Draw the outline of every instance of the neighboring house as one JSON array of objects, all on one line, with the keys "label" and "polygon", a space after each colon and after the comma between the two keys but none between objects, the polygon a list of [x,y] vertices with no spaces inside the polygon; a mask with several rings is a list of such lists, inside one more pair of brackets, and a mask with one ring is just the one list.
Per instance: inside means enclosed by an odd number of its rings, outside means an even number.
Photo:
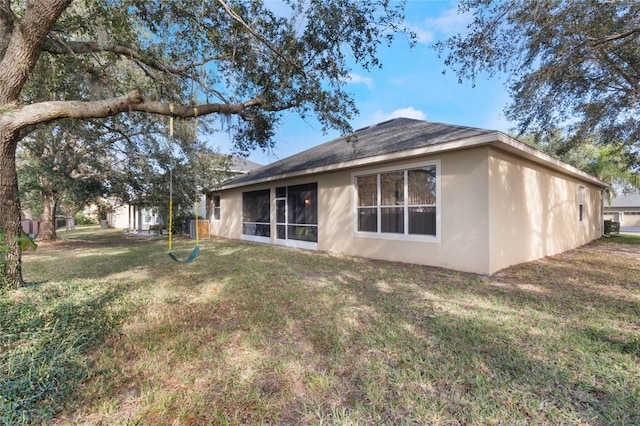
[{"label": "neighboring house", "polygon": [[485,274],[490,274],[508,266],[554,254],[577,247],[600,237],[602,233],[602,193],[606,183],[497,131],[398,118],[359,130],[347,138],[342,137],[253,171],[220,186],[212,195],[219,197],[219,220],[212,220],[211,234],[224,237],[361,256],[371,258],[436,266]]},{"label": "neighboring house", "polygon": [[[234,156],[231,156],[230,162],[227,169],[225,172],[226,177],[224,183],[239,176],[245,175],[261,167],[261,165],[252,161]],[[206,209],[199,207],[199,214],[204,214],[205,217],[212,222],[220,220],[220,196],[212,190],[209,190],[206,195]]]},{"label": "neighboring house", "polygon": [[611,199],[610,204],[605,202],[604,212],[605,218],[620,223],[620,228],[640,228],[640,190],[637,189],[634,193],[621,194]]},{"label": "neighboring house", "polygon": [[[126,228],[132,231],[140,231],[147,232],[152,225],[164,224],[164,220],[158,213],[158,208],[141,207],[126,203],[113,198],[106,201],[109,206],[107,214],[108,225],[113,228]],[[229,162],[227,166],[224,170],[219,170],[224,173],[222,179],[226,181],[240,175],[262,166],[258,164],[235,156],[229,156]],[[207,213],[207,206],[211,204],[211,212],[213,212],[213,198],[203,197],[198,200],[198,217],[201,219],[213,215]],[[192,208],[191,213],[195,215],[195,210]]]},{"label": "neighboring house", "polygon": [[140,207],[113,199],[109,199],[105,201],[109,207],[107,213],[107,222],[109,227],[123,229],[127,229],[133,231],[149,231],[150,226],[164,223],[158,214],[157,209]]}]

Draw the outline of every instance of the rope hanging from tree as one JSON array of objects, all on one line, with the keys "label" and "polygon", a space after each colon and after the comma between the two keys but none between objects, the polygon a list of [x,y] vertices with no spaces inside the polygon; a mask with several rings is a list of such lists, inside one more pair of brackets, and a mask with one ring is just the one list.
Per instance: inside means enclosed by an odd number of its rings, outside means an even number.
[{"label": "rope hanging from tree", "polygon": [[[195,199],[194,203],[195,219],[195,231],[196,245],[189,256],[184,260],[179,260],[176,255],[172,252],[173,216],[173,167],[170,167],[170,174],[169,197],[169,213],[168,226],[169,230],[168,249],[168,254],[171,259],[179,263],[186,264],[191,263],[196,258],[200,251],[199,244],[198,213],[198,201],[197,184],[195,190]],[[169,123],[170,144],[173,144],[173,138],[174,134],[173,127],[173,105],[171,102],[170,107],[171,113]],[[194,108],[195,123],[194,128],[196,137],[197,137],[198,115],[197,108]]]}]

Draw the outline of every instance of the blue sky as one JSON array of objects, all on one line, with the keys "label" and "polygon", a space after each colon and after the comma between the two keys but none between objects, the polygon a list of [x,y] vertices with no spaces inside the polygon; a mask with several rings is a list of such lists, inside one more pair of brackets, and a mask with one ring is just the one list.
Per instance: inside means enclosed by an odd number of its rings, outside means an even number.
[{"label": "blue sky", "polygon": [[[379,54],[383,67],[369,72],[356,68],[346,89],[353,94],[360,115],[349,123],[356,129],[396,117],[405,117],[505,131],[514,126],[504,118],[503,110],[509,101],[504,85],[504,78],[479,78],[473,88],[470,82],[458,83],[458,79],[450,69],[443,76],[444,62],[431,47],[432,43],[464,30],[470,18],[457,13],[456,1],[446,0],[408,0],[406,8],[406,24],[418,35],[418,43],[411,50],[404,37],[399,37],[390,48],[381,48]],[[288,114],[282,126],[278,128],[275,138],[276,146],[271,152],[253,151],[248,158],[260,164],[266,164],[302,151],[340,136],[338,132],[323,134],[319,124],[312,119],[301,120],[295,113]],[[217,134],[213,143],[223,152],[230,148],[226,135]]]}]

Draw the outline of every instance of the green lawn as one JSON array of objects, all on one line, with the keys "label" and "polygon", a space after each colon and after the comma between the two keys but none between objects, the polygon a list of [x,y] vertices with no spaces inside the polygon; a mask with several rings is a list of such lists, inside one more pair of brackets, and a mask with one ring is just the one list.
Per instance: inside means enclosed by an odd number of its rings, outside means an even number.
[{"label": "green lawn", "polygon": [[[500,424],[625,425],[640,423],[640,237],[626,236],[607,238],[562,255],[512,267],[488,277],[440,269],[221,240],[201,241],[201,255],[190,265],[175,264],[166,254],[166,237],[138,237],[90,226],[62,236],[65,240],[41,247],[23,258],[28,287],[0,295],[1,423],[116,424],[174,425],[179,424]],[[187,258],[194,242],[178,239],[174,252]]]}]

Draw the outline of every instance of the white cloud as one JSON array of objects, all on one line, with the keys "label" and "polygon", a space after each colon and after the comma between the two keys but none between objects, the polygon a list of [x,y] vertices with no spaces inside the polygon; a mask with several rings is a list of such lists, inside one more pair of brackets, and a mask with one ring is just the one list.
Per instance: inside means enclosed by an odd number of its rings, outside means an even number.
[{"label": "white cloud", "polygon": [[370,89],[368,90],[372,90],[374,86],[374,82],[372,78],[368,77],[365,77],[358,74],[352,73],[350,73],[348,77],[348,81],[349,83],[358,84],[364,84]]},{"label": "white cloud", "polygon": [[466,32],[468,25],[472,22],[473,18],[471,13],[459,14],[457,7],[453,7],[444,11],[441,15],[435,18],[426,18],[421,27],[410,27],[416,34],[418,43],[427,44],[436,39],[442,39],[447,38],[455,34]]},{"label": "white cloud", "polygon": [[416,42],[422,44],[428,44],[434,40],[434,35],[432,31],[415,26],[409,26],[409,28],[416,36]]},{"label": "white cloud", "polygon": [[409,118],[421,120],[426,120],[426,114],[422,111],[410,106],[405,108],[397,109],[389,113],[385,113],[379,110],[374,113],[373,118],[373,122],[377,123],[392,119],[401,117],[405,118]]}]

